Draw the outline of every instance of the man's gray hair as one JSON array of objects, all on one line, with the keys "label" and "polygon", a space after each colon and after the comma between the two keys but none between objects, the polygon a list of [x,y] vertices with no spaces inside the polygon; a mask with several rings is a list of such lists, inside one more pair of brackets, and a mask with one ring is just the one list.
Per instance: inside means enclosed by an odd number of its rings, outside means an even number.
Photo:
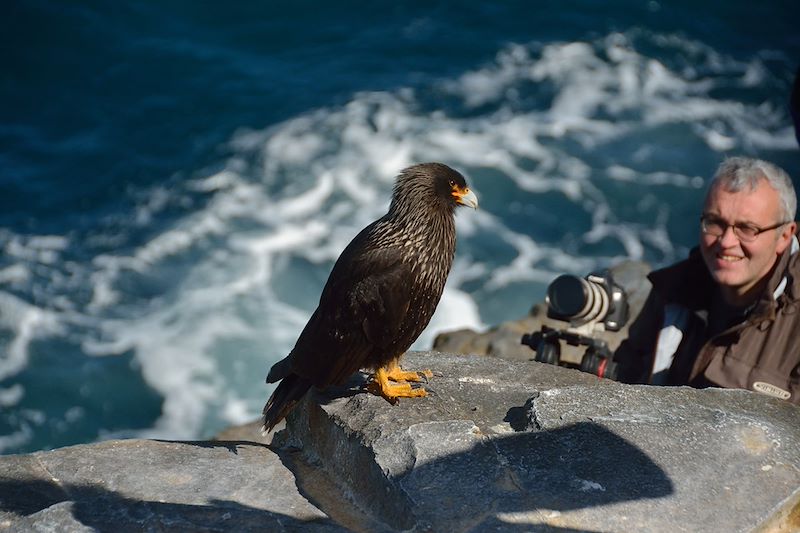
[{"label": "man's gray hair", "polygon": [[796,218],[797,198],[793,184],[787,173],[778,166],[763,160],[744,157],[733,157],[725,160],[721,163],[709,185],[709,191],[716,186],[721,186],[725,190],[731,192],[739,192],[745,190],[752,191],[756,189],[760,180],[766,180],[772,188],[778,192],[783,213],[783,221],[792,221]]}]

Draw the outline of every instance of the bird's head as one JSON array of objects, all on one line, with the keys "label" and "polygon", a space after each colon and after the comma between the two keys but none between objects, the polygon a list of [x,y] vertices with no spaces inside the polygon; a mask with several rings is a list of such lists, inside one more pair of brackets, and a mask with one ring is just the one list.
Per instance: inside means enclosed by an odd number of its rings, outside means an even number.
[{"label": "bird's head", "polygon": [[440,175],[437,174],[436,181],[437,194],[444,198],[447,197],[458,205],[463,205],[477,209],[478,205],[478,201],[476,195],[471,191],[462,175],[449,167],[442,165],[446,170]]},{"label": "bird's head", "polygon": [[405,211],[413,206],[419,206],[423,205],[439,207],[451,213],[459,204],[477,209],[478,205],[477,197],[468,187],[465,179],[460,173],[446,165],[439,163],[423,163],[406,168],[398,177],[395,185],[391,210]]}]

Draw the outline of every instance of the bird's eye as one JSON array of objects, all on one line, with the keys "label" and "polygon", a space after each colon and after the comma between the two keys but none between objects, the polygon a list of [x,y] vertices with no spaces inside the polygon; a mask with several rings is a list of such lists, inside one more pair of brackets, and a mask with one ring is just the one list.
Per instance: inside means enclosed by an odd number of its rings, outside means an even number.
[{"label": "bird's eye", "polygon": [[449,180],[449,183],[450,187],[455,187],[456,185],[455,181],[453,180]]}]

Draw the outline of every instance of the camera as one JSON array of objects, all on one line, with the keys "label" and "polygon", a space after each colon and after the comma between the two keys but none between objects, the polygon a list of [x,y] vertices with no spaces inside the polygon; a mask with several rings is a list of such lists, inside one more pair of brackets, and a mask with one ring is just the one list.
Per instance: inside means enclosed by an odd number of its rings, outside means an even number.
[{"label": "camera", "polygon": [[[627,324],[629,309],[625,290],[615,282],[609,270],[589,274],[584,278],[565,274],[558,277],[548,286],[546,299],[547,313],[551,325],[543,324],[540,330],[523,336],[520,342],[536,351],[535,361],[575,368],[606,378],[617,379],[617,365],[606,340],[602,338],[606,332],[617,332]],[[567,347],[584,348],[582,352]]]}]

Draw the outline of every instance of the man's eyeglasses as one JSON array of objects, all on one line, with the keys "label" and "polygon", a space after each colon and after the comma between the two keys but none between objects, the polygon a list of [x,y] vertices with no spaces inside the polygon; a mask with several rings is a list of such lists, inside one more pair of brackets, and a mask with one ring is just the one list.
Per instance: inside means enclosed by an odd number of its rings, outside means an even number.
[{"label": "man's eyeglasses", "polygon": [[700,217],[701,226],[701,230],[706,234],[718,237],[723,235],[728,227],[732,227],[735,235],[740,240],[744,242],[753,242],[761,233],[779,228],[789,222],[784,221],[767,227],[761,228],[751,224],[741,223],[730,224],[719,218],[709,215],[704,215]]}]

